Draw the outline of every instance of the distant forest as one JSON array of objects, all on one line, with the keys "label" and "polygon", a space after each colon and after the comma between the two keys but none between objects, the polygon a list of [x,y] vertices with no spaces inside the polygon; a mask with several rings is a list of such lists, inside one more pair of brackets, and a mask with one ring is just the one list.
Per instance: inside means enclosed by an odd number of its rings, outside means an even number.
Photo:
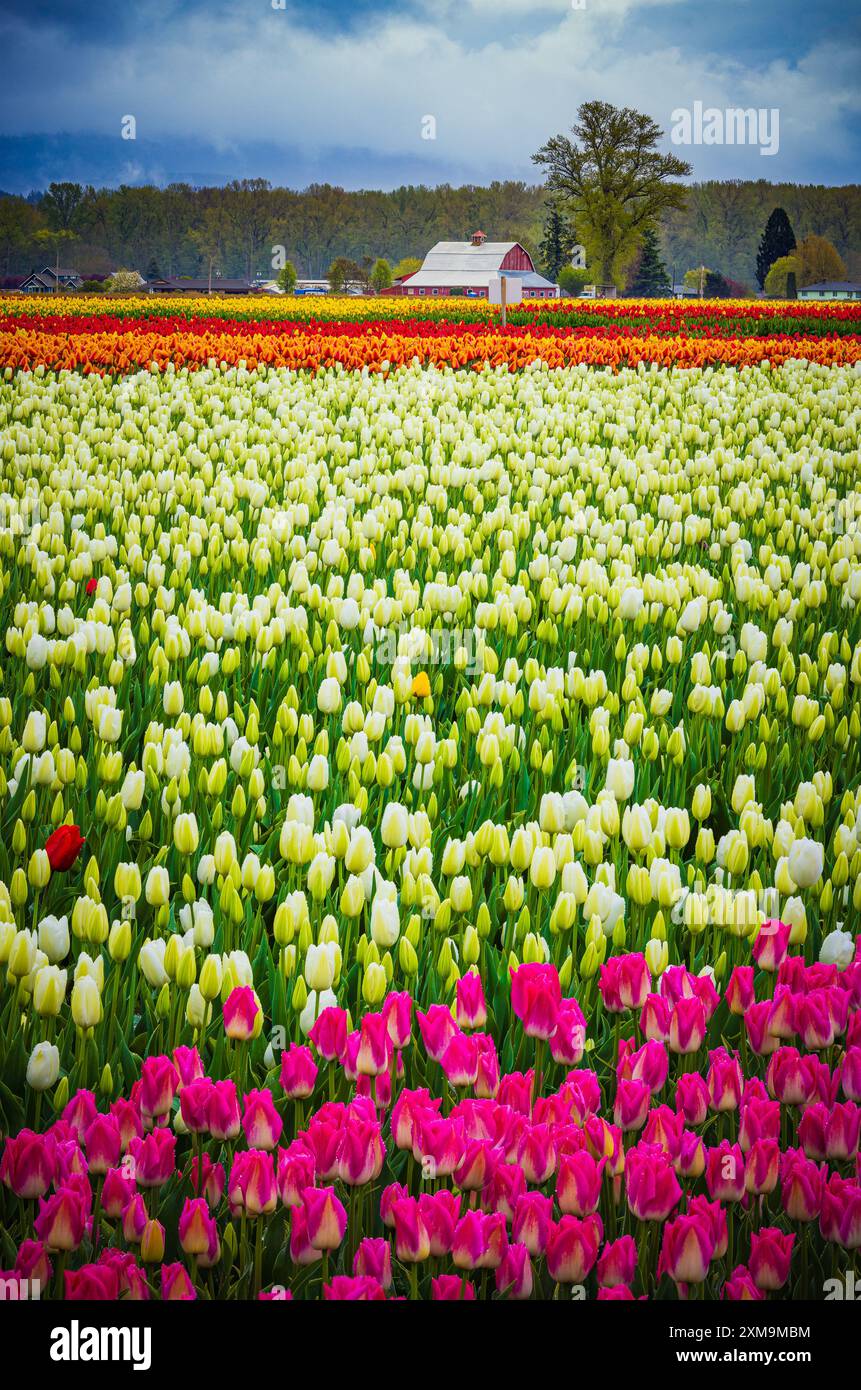
[{"label": "distant forest", "polygon": [[[103,276],[120,267],[163,276],[204,275],[212,257],[221,276],[274,276],[273,253],[280,246],[301,275],[322,275],[336,256],[362,263],[383,256],[394,265],[404,257],[422,257],[438,239],[465,239],[478,228],[492,240],[520,240],[541,266],[538,251],[547,214],[547,189],[512,181],[480,186],[404,186],[391,192],[351,191],[316,184],[300,192],[270,186],[266,180],[244,180],[213,188],[134,186],[98,190],[71,183],[51,184],[51,190],[24,198],[0,193],[0,275],[6,277],[54,263],[56,251],[37,235],[40,230],[67,231],[59,259],[86,276]],[[798,240],[812,233],[826,237],[841,254],[853,279],[861,277],[861,185],[836,187],[715,180],[688,186],[685,210],[669,214],[658,230],[665,264],[680,280],[685,271],[703,265],[753,287],[757,246],[768,215],[776,206],[786,209]]]}]

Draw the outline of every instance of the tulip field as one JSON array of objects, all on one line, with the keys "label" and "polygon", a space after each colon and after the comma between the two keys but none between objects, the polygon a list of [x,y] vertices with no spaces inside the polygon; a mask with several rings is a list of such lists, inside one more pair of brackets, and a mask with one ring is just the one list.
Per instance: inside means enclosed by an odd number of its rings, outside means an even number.
[{"label": "tulip field", "polygon": [[500,310],[475,300],[11,297],[0,300],[0,1278],[49,1300],[821,1300],[861,1274],[861,306],[749,301],[543,301]]}]

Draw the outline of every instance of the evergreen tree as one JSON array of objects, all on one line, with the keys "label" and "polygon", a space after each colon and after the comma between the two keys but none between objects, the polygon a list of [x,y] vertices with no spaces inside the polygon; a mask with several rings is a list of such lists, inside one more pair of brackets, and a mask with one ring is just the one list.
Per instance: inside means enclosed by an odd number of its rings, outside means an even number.
[{"label": "evergreen tree", "polygon": [[756,259],[756,277],[759,288],[763,290],[768,272],[775,261],[790,254],[796,247],[796,239],[789,218],[783,208],[774,208],[767,221],[760,241]]},{"label": "evergreen tree", "polygon": [[643,237],[639,262],[628,290],[631,295],[642,297],[657,296],[669,293],[671,289],[670,278],[666,267],[662,260],[657,236],[653,228],[648,228]]},{"label": "evergreen tree", "polygon": [[539,259],[550,279],[557,281],[561,269],[569,264],[576,241],[576,237],[573,226],[563,216],[555,204],[549,203],[547,216],[545,220],[543,237],[539,247]]}]

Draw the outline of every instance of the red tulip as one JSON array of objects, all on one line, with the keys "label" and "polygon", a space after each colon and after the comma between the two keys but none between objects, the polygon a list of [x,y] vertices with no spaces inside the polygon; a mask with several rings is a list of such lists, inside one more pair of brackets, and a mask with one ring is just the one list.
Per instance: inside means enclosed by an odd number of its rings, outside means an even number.
[{"label": "red tulip", "polygon": [[65,824],[58,827],[47,839],[45,847],[52,872],[61,872],[69,870],[75,862],[85,842],[78,826]]}]

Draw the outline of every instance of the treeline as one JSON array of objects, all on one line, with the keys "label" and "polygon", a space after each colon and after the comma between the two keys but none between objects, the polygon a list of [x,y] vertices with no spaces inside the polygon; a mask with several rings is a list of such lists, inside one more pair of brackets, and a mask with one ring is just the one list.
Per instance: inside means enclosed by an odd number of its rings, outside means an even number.
[{"label": "treeline", "polygon": [[[267,181],[251,179],[216,188],[194,188],[186,184],[98,189],[61,181],[28,198],[0,194],[0,275],[7,277],[55,262],[55,255],[86,276],[105,275],[120,266],[162,276],[205,275],[211,259],[222,276],[274,276],[284,255],[293,262],[301,275],[322,275],[337,256],[363,264],[384,255],[393,265],[405,257],[422,257],[438,239],[462,240],[480,228],[493,240],[519,240],[543,267],[539,253],[548,212],[546,189],[515,181],[495,182],[486,187],[406,186],[390,192],[352,191],[316,184],[300,192],[271,186]],[[768,215],[776,205],[786,209],[798,239],[817,233],[832,242],[856,279],[861,273],[861,186],[832,187],[716,180],[688,187],[685,209],[667,214],[659,230],[661,252],[678,280],[689,269],[703,264],[747,285],[755,285],[757,247]]]},{"label": "treeline", "polygon": [[755,287],[757,247],[768,217],[775,207],[782,207],[788,215],[798,242],[812,235],[824,237],[838,250],[852,279],[861,279],[861,188],[858,184],[839,187],[735,181],[711,181],[690,186],[683,212],[668,212],[660,229],[662,249],[668,266],[675,267],[677,280],[687,270],[704,264],[729,277]]}]

